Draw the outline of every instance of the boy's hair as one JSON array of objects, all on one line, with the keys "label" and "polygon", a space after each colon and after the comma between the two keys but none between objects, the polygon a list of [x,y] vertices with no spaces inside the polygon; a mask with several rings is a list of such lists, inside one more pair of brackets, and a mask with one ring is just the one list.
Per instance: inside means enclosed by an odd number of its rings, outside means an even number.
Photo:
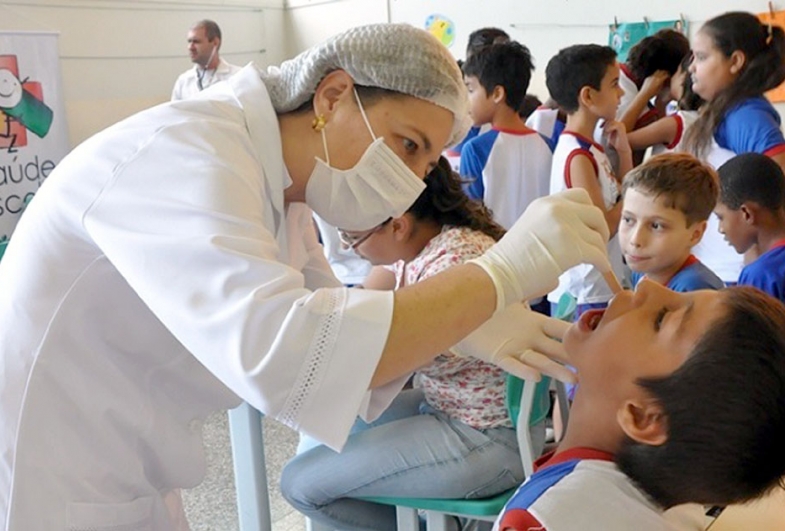
[{"label": "boy's hair", "polygon": [[779,26],[762,23],[754,14],[743,12],[729,12],[709,20],[700,30],[712,39],[714,46],[726,57],[730,57],[734,51],[740,50],[744,53],[746,60],[738,75],[730,85],[719,93],[708,103],[696,122],[685,133],[685,143],[690,151],[701,157],[709,149],[715,130],[729,110],[742,101],[748,98],[761,96],[765,92],[780,85],[785,79],[785,31]]},{"label": "boy's hair", "polygon": [[494,221],[491,212],[482,202],[473,200],[467,196],[462,186],[463,182],[458,174],[453,171],[447,159],[441,156],[437,164],[425,178],[426,188],[407,212],[419,220],[428,220],[443,225],[466,227],[482,232],[497,241],[505,234],[504,228]]},{"label": "boy's hair", "polygon": [[745,153],[731,159],[718,169],[720,184],[720,202],[733,211],[740,209],[743,203],[751,201],[771,211],[776,211],[785,208],[785,176],[779,165],[772,159],[765,155],[757,153]]},{"label": "boy's hair", "polygon": [[688,227],[697,221],[707,221],[715,206],[718,194],[718,178],[714,170],[691,155],[684,153],[665,153],[651,158],[641,165],[630,171],[625,177],[622,187],[623,195],[630,188],[654,198],[662,197],[669,208],[677,209],[685,215]]},{"label": "boy's hair", "polygon": [[692,77],[689,72],[689,67],[693,60],[693,55],[690,51],[682,60],[679,69],[686,73],[682,86],[683,92],[681,97],[677,103],[680,110],[697,111],[705,102],[693,89],[693,82]]},{"label": "boy's hair", "polygon": [[514,41],[504,43],[494,44],[480,49],[466,60],[463,67],[464,76],[475,76],[489,95],[497,85],[505,89],[505,103],[511,108],[518,111],[522,105],[528,88],[534,67],[530,51],[526,46]]},{"label": "boy's hair", "polygon": [[546,84],[552,98],[567,114],[571,114],[579,110],[579,94],[582,88],[586,86],[599,90],[607,69],[616,62],[616,53],[611,47],[592,44],[576,45],[560,50],[549,62],[546,68]]},{"label": "boy's hair", "polygon": [[684,56],[690,52],[689,40],[680,32],[670,29],[663,29],[641,40],[630,49],[626,63],[632,76],[640,82],[660,70],[668,71],[670,75],[675,74]]},{"label": "boy's hair", "polygon": [[785,472],[785,350],[785,305],[755,288],[734,287],[725,290],[726,315],[718,320],[701,338],[684,364],[670,376],[637,381],[662,407],[667,423],[668,435],[665,444],[654,446],[625,440],[615,458],[620,469],[664,508],[687,502],[715,505],[725,505],[747,501],[759,497],[779,484]]},{"label": "boy's hair", "polygon": [[492,27],[486,27],[474,31],[469,35],[466,52],[466,56],[467,58],[486,46],[510,41],[509,35],[503,29]]}]

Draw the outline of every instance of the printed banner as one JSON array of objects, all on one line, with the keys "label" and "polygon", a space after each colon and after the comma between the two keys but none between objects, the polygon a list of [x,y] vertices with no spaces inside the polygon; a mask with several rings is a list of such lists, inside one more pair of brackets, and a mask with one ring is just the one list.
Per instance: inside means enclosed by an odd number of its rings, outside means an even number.
[{"label": "printed banner", "polygon": [[[765,24],[773,23],[771,24],[785,29],[785,11],[778,11],[776,12],[770,12],[758,14],[758,18]],[[772,102],[785,102],[785,82],[776,88],[766,93],[767,98]]]},{"label": "printed banner", "polygon": [[673,29],[682,33],[686,36],[688,31],[688,24],[686,20],[680,19],[679,20],[661,21],[648,21],[637,23],[629,23],[613,24],[609,26],[609,38],[608,45],[614,49],[617,53],[619,62],[626,62],[629,51],[632,47],[645,37],[655,34],[657,31],[668,28]]},{"label": "printed banner", "polygon": [[24,208],[57,164],[68,152],[69,146],[61,81],[56,33],[10,32],[0,31],[0,258]]}]

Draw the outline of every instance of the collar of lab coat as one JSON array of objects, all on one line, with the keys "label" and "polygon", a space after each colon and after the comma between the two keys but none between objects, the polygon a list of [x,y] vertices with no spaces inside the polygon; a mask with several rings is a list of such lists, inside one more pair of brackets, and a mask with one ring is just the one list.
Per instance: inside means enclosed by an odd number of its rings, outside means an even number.
[{"label": "collar of lab coat", "polygon": [[253,143],[260,155],[265,177],[265,186],[269,199],[275,210],[277,232],[280,234],[285,215],[283,195],[284,189],[293,184],[284,166],[281,139],[277,115],[273,107],[266,87],[260,76],[258,69],[251,62],[227,81],[242,107],[246,125]]}]

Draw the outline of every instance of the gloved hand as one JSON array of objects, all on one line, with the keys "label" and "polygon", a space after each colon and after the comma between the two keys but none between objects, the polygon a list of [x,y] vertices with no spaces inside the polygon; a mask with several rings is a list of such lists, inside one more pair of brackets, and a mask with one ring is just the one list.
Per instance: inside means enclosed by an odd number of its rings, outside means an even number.
[{"label": "gloved hand", "polygon": [[539,381],[542,373],[568,383],[574,383],[576,379],[575,374],[551,358],[561,361],[568,360],[561,341],[571,323],[550,318],[530,310],[526,304],[521,302],[511,305],[495,315],[450,350],[453,354],[464,357],[471,356],[493,364],[520,378],[532,381]]},{"label": "gloved hand", "polygon": [[559,274],[580,263],[590,263],[604,273],[611,269],[606,247],[609,236],[608,226],[601,211],[593,205],[587,192],[583,189],[572,189],[534,200],[504,237],[481,256],[468,262],[481,266],[494,282],[497,295],[496,312],[511,304],[547,294],[557,286]]}]

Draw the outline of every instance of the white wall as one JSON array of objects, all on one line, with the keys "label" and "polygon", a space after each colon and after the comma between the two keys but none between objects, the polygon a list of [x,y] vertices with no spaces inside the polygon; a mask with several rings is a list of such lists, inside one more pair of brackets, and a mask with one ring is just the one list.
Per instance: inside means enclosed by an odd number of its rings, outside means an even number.
[{"label": "white wall", "polygon": [[221,26],[223,37],[221,55],[231,63],[244,64],[252,60],[262,64],[278,64],[284,57],[284,0],[172,0],[168,1],[146,0],[129,1],[111,0],[0,0],[0,30],[39,30],[60,32],[59,47],[70,139],[72,147],[99,130],[137,111],[168,100],[176,76],[191,66],[186,49],[186,34],[192,23],[203,18],[213,19]]},{"label": "white wall", "polygon": [[[607,45],[609,24],[616,18],[620,22],[642,22],[644,17],[654,20],[674,20],[683,16],[690,24],[690,33],[694,34],[703,22],[713,16],[729,10],[745,10],[757,13],[768,11],[768,3],[763,1],[735,0],[660,0],[653,2],[634,0],[481,0],[289,0],[288,4],[299,6],[286,12],[292,24],[287,34],[287,51],[294,54],[330,35],[345,29],[349,25],[386,21],[407,22],[421,28],[428,16],[437,13],[452,19],[456,29],[456,40],[451,49],[456,58],[463,58],[468,36],[473,30],[487,26],[499,27],[530,48],[535,60],[536,68],[529,91],[544,99],[547,95],[544,79],[544,71],[548,60],[562,48],[573,44],[594,42]],[[785,10],[785,0],[773,1],[774,10]],[[782,115],[785,105],[778,104],[778,109]]]}]

